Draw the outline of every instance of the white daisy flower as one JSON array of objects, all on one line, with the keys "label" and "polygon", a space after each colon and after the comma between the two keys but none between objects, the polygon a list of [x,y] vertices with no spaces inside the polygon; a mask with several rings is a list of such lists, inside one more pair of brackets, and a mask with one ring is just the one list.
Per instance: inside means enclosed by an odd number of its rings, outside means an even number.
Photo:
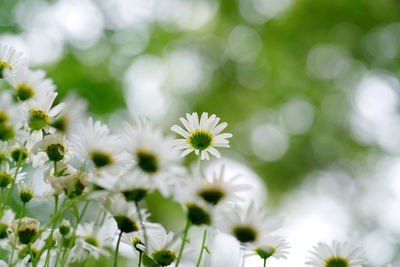
[{"label": "white daisy flower", "polygon": [[89,223],[85,223],[79,224],[77,230],[76,234],[84,240],[83,247],[86,250],[97,259],[99,255],[103,255],[108,256],[109,254],[105,248],[112,247],[113,238],[116,233],[116,227],[115,223],[112,219],[108,219],[101,225],[95,225],[93,222]]},{"label": "white daisy flower", "polygon": [[[143,227],[137,231],[129,233],[124,234],[122,237],[121,242],[126,244],[132,247],[135,252],[145,252],[146,250],[146,246],[145,242],[148,237],[146,232],[151,231],[151,229],[159,229],[159,226],[160,227],[158,223],[144,222],[143,221],[144,229],[143,228]],[[146,229],[146,231],[143,230]]]},{"label": "white daisy flower", "polygon": [[64,108],[56,118],[52,121],[51,126],[66,136],[70,137],[73,133],[83,121],[87,122],[87,117],[86,113],[87,109],[87,101],[79,97],[75,93],[70,93],[63,99],[63,103],[66,104]]},{"label": "white daisy flower", "polygon": [[77,132],[78,134],[73,134],[71,141],[71,149],[74,155],[83,162],[90,160],[99,171],[103,171],[111,175],[119,175],[131,166],[131,160],[125,151],[124,153],[118,142],[117,136],[111,135],[107,126],[98,121],[94,122],[90,117],[85,125],[81,124]]},{"label": "white daisy flower", "polygon": [[0,93],[0,140],[4,141],[8,141],[13,139],[17,134],[17,129],[20,129],[23,124],[21,113],[23,112],[22,105],[13,102],[12,96],[9,91],[5,91]]},{"label": "white daisy flower", "polygon": [[[112,215],[117,223],[118,229],[123,232],[126,233],[134,232],[139,230],[140,220],[138,212],[134,203],[128,202],[120,195],[114,195],[106,200],[105,205],[107,209]],[[144,209],[140,211],[141,213],[141,217],[144,221],[147,219],[148,215]]]},{"label": "white daisy flower", "polygon": [[147,246],[148,255],[158,264],[162,266],[168,266],[172,264],[177,258],[181,246],[182,240],[181,238],[175,238],[172,232],[167,233],[161,224],[153,224],[153,226],[148,229],[146,228],[147,239],[148,237],[146,248]]},{"label": "white daisy flower", "polygon": [[91,181],[97,186],[110,192],[117,192],[122,193],[127,201],[139,201],[143,199],[147,194],[152,192],[156,187],[153,181],[146,175],[141,172],[135,171],[131,171],[125,173],[119,177],[111,176],[102,176],[96,177]]},{"label": "white daisy flower", "polygon": [[[20,245],[19,244],[17,248],[18,250],[16,254],[15,252],[16,260],[15,262],[13,258],[14,263],[13,266],[19,267],[23,267],[30,266],[31,258],[28,248],[25,244],[24,246]],[[44,237],[36,239],[30,246],[31,246],[32,253],[36,261],[37,259],[38,261],[37,256],[39,253],[44,247],[46,243]],[[37,263],[38,266],[44,266],[45,259],[47,253],[42,253],[41,257]],[[54,251],[51,251],[51,256],[54,257]]]},{"label": "white daisy flower", "polygon": [[221,131],[225,129],[228,124],[225,122],[217,125],[220,119],[213,114],[208,118],[208,113],[204,112],[201,116],[200,122],[197,114],[195,112],[191,115],[187,113],[186,118],[180,118],[181,123],[185,126],[186,130],[177,125],[172,125],[171,130],[184,137],[183,139],[174,140],[172,144],[178,150],[183,150],[181,156],[183,157],[194,151],[197,156],[200,152],[201,159],[209,159],[209,153],[220,159],[220,153],[214,147],[229,147],[229,141],[226,139],[232,137],[232,133],[224,133],[220,134]]},{"label": "white daisy flower", "polygon": [[267,215],[264,209],[255,208],[254,202],[251,202],[247,210],[243,211],[243,209],[237,205],[226,205],[221,207],[217,219],[217,224],[220,230],[232,235],[241,243],[244,244],[254,243],[258,242],[261,238],[275,230],[281,226],[281,220]]},{"label": "white daisy flower", "polygon": [[229,179],[225,178],[225,167],[226,166],[222,165],[218,173],[214,171],[213,176],[210,180],[199,178],[195,179],[195,181],[188,181],[188,190],[185,191],[191,194],[197,196],[201,198],[209,204],[214,205],[221,204],[225,202],[230,202],[235,203],[239,202],[243,200],[243,198],[239,196],[239,193],[245,191],[249,190],[251,188],[248,184],[238,183],[239,176],[235,176]]},{"label": "white daisy flower", "polygon": [[42,168],[45,162],[49,161],[58,162],[62,160],[68,163],[72,159],[72,155],[68,151],[68,150],[64,136],[58,135],[46,135],[42,140],[38,142],[32,147],[30,155],[32,161],[32,165],[34,168],[38,167]]},{"label": "white daisy flower", "polygon": [[40,97],[45,95],[49,92],[54,92],[56,88],[54,84],[52,79],[46,78],[46,72],[42,70],[33,71],[28,68],[24,68],[20,70],[13,76],[8,76],[6,79],[10,85],[14,88],[16,96],[20,101],[24,101],[30,99],[34,97],[40,98]]},{"label": "white daisy flower", "polygon": [[307,264],[316,267],[362,267],[366,262],[363,256],[363,251],[359,248],[354,247],[347,242],[344,243],[334,240],[330,246],[327,244],[320,242],[319,241],[318,245],[313,247],[312,256],[308,258]]},{"label": "white daisy flower", "polygon": [[0,164],[1,164],[6,160],[7,160],[9,155],[11,151],[9,144],[6,142],[0,141]]},{"label": "white daisy flower", "polygon": [[49,91],[44,95],[39,98],[35,97],[26,103],[26,123],[32,133],[33,139],[37,141],[41,140],[43,138],[43,134],[42,129],[49,133],[50,127],[50,123],[53,118],[59,114],[64,107],[63,102],[53,107],[52,106],[54,101],[57,96],[56,92]]},{"label": "white daisy flower", "polygon": [[53,194],[59,195],[63,193],[67,194],[68,193],[72,196],[80,195],[87,192],[89,189],[89,182],[91,177],[91,174],[85,171],[79,170],[76,169],[64,162],[57,162],[57,172],[54,168],[54,165],[50,165],[45,171],[43,175],[45,183],[50,183],[54,191]]},{"label": "white daisy flower", "polygon": [[138,119],[136,128],[129,124],[125,124],[125,132],[122,136],[125,149],[132,155],[139,170],[151,176],[162,175],[166,175],[173,172],[176,167],[179,160],[179,157],[174,150],[172,150],[170,146],[171,138],[163,135],[160,129],[155,128],[150,122]]},{"label": "white daisy flower", "polygon": [[8,234],[11,229],[10,228],[12,222],[15,218],[15,213],[10,209],[6,209],[4,212],[4,213],[0,220],[0,239],[4,239],[8,237]]},{"label": "white daisy flower", "polygon": [[257,255],[261,258],[265,260],[271,257],[278,259],[282,259],[280,258],[286,259],[289,252],[288,251],[290,247],[288,242],[283,238],[279,236],[266,235],[261,238],[254,244],[250,244],[245,248],[251,251],[248,255]]},{"label": "white daisy flower", "polygon": [[25,60],[22,53],[17,52],[14,48],[7,45],[0,45],[0,78],[6,77],[15,74],[16,71],[21,68],[25,66]]}]

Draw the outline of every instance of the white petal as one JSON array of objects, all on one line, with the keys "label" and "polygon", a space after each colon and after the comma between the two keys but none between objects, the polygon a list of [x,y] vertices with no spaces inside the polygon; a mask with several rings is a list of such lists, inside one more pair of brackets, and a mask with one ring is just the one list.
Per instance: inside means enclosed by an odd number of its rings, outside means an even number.
[{"label": "white petal", "polygon": [[171,130],[177,133],[186,138],[190,137],[189,136],[189,133],[183,129],[181,129],[183,128],[177,125],[173,125],[171,128]]},{"label": "white petal", "polygon": [[214,148],[212,147],[211,146],[208,150],[208,152],[217,158],[220,158],[221,156],[220,152]]},{"label": "white petal", "polygon": [[181,157],[184,157],[193,151],[195,150],[193,148],[189,148],[185,150],[181,153]]},{"label": "white petal", "polygon": [[225,122],[222,123],[215,127],[212,131],[212,133],[214,136],[219,134],[220,132],[226,128],[228,124]]}]

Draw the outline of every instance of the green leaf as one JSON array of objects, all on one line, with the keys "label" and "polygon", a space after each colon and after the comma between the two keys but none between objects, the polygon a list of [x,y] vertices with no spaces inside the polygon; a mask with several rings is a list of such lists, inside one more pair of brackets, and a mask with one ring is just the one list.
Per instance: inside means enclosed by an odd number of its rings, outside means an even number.
[{"label": "green leaf", "polygon": [[2,248],[0,248],[0,260],[5,260],[3,261],[8,262],[8,254],[9,254],[8,250],[6,250]]},{"label": "green leaf", "polygon": [[211,254],[209,250],[206,246],[204,246],[204,250],[209,254]]},{"label": "green leaf", "polygon": [[160,265],[155,262],[149,257],[148,256],[143,254],[142,259],[143,261],[143,265],[147,267],[160,267]]}]

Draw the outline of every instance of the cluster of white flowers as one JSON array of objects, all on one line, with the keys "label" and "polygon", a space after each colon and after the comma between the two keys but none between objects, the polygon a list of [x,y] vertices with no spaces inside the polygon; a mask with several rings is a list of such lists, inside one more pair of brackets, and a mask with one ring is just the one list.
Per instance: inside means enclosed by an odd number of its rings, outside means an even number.
[{"label": "cluster of white flowers", "polygon": [[[33,71],[28,68],[22,56],[10,47],[0,44],[0,76],[11,88],[0,92],[0,247],[8,253],[0,265],[11,266],[67,266],[72,263],[83,263],[88,257],[111,256],[109,251],[114,251],[114,266],[117,266],[120,241],[133,247],[131,252],[138,256],[138,266],[179,266],[187,247],[187,237],[191,227],[202,227],[204,231],[199,257],[193,265],[200,266],[204,251],[207,251],[207,230],[215,229],[234,236],[248,254],[258,255],[265,265],[268,258],[273,257],[278,259],[287,257],[289,246],[285,239],[272,233],[282,225],[281,220],[269,215],[262,208],[257,208],[253,202],[245,209],[239,193],[250,188],[235,177],[226,178],[224,167],[217,169],[212,177],[207,177],[201,169],[201,160],[209,160],[211,154],[219,159],[221,155],[217,148],[229,148],[230,133],[221,133],[228,125],[215,115],[191,113],[180,119],[183,126],[173,125],[171,130],[183,137],[175,140],[144,119],[136,119],[134,124],[126,123],[124,130],[118,133],[111,133],[107,125],[86,116],[86,103],[75,96],[68,96],[63,103],[54,104],[57,96],[56,87],[43,71]],[[155,189],[164,197],[172,199],[182,205],[186,215],[186,227],[181,234],[168,233],[161,224],[149,221],[150,216],[142,200]],[[319,267],[361,267],[364,262],[359,249],[352,248],[348,243],[335,242],[331,245],[318,244],[307,264]],[[23,216],[33,196],[32,182],[28,182],[26,172],[32,172],[32,167],[42,172],[41,178],[52,189],[40,197],[54,202],[54,211],[47,222],[40,224],[37,219]],[[186,168],[179,160],[193,151],[198,157],[197,168]],[[17,186],[21,209],[17,217],[10,207],[13,193]],[[86,214],[91,203],[99,207],[97,219],[91,221]],[[74,217],[71,221],[65,219],[66,211],[71,211]],[[182,150],[180,158],[178,150]]]}]

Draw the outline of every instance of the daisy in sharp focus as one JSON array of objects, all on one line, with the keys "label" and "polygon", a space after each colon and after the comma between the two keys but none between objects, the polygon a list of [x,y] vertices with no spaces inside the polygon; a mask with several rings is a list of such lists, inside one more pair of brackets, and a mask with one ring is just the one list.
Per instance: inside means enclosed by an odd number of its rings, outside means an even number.
[{"label": "daisy in sharp focus", "polygon": [[34,97],[40,97],[45,95],[49,92],[54,92],[56,88],[52,80],[46,77],[46,72],[42,70],[33,71],[28,68],[24,68],[17,71],[15,75],[6,77],[7,82],[14,88],[16,96],[18,100],[23,101],[31,99]]},{"label": "daisy in sharp focus", "polygon": [[316,267],[362,267],[366,262],[363,256],[363,251],[359,248],[354,247],[347,242],[344,243],[334,240],[330,246],[327,244],[320,242],[319,241],[318,245],[313,247],[313,251],[310,252],[314,255],[309,257],[306,263],[308,265]]},{"label": "daisy in sharp focus", "polygon": [[178,139],[173,141],[172,144],[177,150],[183,150],[181,156],[183,157],[194,151],[196,155],[200,155],[201,159],[209,159],[209,153],[218,158],[220,157],[220,152],[214,147],[229,147],[229,141],[226,139],[232,137],[231,133],[220,133],[229,125],[225,122],[218,124],[220,118],[216,117],[214,114],[208,117],[208,113],[204,112],[201,117],[199,122],[198,114],[194,112],[192,115],[187,113],[186,118],[180,118],[180,120],[185,127],[186,130],[177,125],[172,125],[171,130],[184,137],[183,139]]},{"label": "daisy in sharp focus", "polygon": [[23,58],[23,54],[18,52],[12,47],[5,45],[0,45],[0,78],[6,77],[10,75],[14,75],[16,71],[20,68],[24,67],[25,63],[25,59]]}]

